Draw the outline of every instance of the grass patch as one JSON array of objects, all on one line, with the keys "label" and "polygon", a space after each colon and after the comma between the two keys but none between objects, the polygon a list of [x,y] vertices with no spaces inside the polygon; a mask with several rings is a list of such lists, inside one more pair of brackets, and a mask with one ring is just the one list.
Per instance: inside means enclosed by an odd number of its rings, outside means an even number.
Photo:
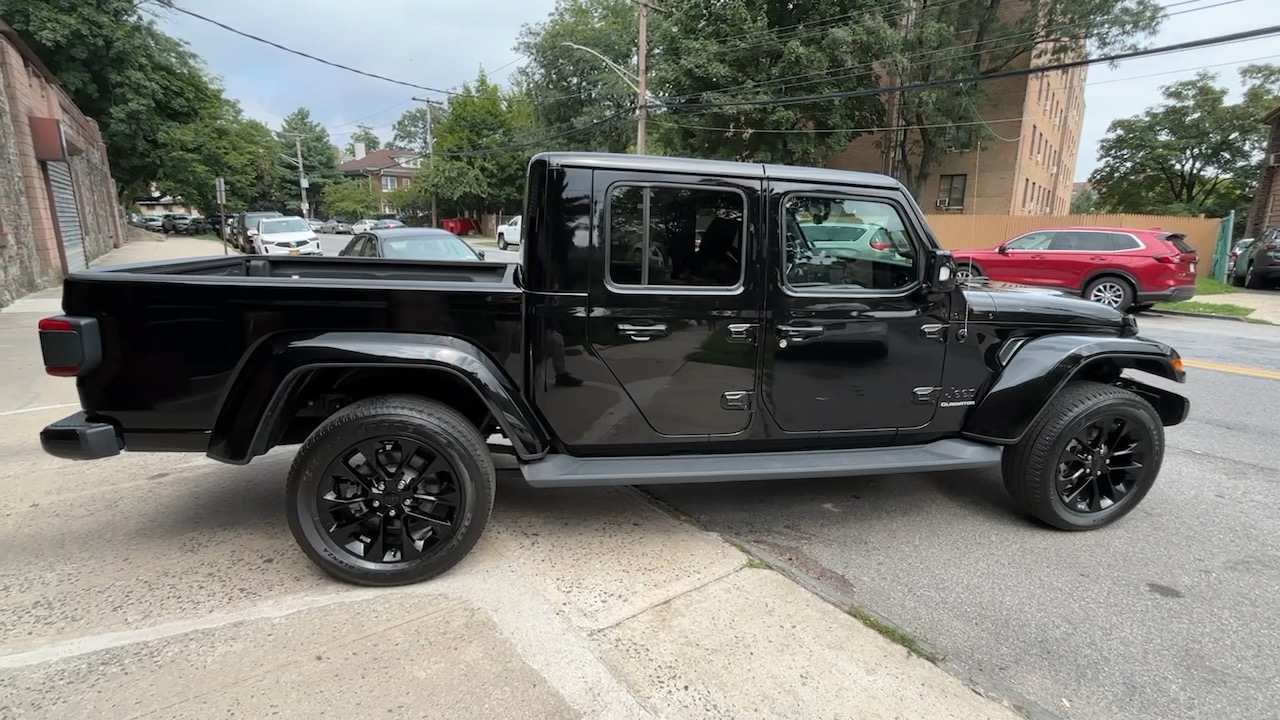
[{"label": "grass patch", "polygon": [[940,657],[921,646],[919,642],[912,634],[901,628],[879,618],[860,608],[850,607],[845,612],[888,639],[904,647],[912,653],[935,664],[940,661]]},{"label": "grass patch", "polygon": [[1195,285],[1197,295],[1207,295],[1233,293],[1237,292],[1237,288],[1223,281],[1210,277],[1202,276],[1198,276]]},{"label": "grass patch", "polygon": [[750,556],[745,564],[745,568],[756,569],[772,569],[772,567],[766,562],[755,556]]},{"label": "grass patch", "polygon": [[1255,309],[1227,303],[1202,302],[1193,300],[1189,301],[1156,303],[1154,307],[1158,310],[1167,310],[1191,312],[1225,316],[1245,318],[1252,313]]}]

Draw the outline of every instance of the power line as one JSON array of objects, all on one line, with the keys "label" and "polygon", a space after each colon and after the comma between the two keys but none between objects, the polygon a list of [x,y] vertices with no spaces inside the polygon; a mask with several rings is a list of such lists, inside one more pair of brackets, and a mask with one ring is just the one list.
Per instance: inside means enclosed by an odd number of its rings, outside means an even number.
[{"label": "power line", "polygon": [[[989,120],[982,120],[928,124],[900,125],[895,127],[815,128],[811,129],[799,128],[772,129],[766,128],[732,127],[703,125],[668,121],[660,116],[650,121],[658,124],[689,129],[723,132],[775,134],[832,134],[848,132],[866,133],[887,131],[896,129],[917,130],[1020,122],[1032,116],[1021,116]],[[1136,80],[1228,66],[1238,65],[1280,58],[1280,55],[1270,55],[1243,60],[1191,67],[1174,70],[1120,78],[1073,83],[1072,87],[1083,87]]]},{"label": "power line", "polygon": [[286,52],[352,73],[415,89],[449,95],[458,95],[455,91],[434,88],[396,79],[362,70],[321,58],[311,54],[288,47],[267,39],[251,34],[176,5],[168,5],[170,9],[211,24],[238,35],[276,48]]},{"label": "power line", "polygon": [[[1256,29],[1169,45],[1093,58],[1060,62],[987,74],[871,88],[805,95],[744,100],[731,100],[669,105],[670,109],[678,110],[683,109],[753,106],[762,107],[787,105],[870,96],[903,91],[911,91],[976,83],[1012,77],[1022,77],[1056,71],[1190,50],[1261,38],[1280,34],[1280,25]],[[674,98],[658,98],[665,103]]]}]

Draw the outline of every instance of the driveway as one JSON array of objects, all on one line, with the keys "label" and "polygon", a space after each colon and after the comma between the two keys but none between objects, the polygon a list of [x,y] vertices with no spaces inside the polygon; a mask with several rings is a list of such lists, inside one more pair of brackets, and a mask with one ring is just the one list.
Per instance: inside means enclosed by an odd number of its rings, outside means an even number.
[{"label": "driveway", "polygon": [[1280,490],[1276,438],[1280,436],[1280,328],[1217,320],[1141,317],[1142,334],[1174,344],[1188,360],[1191,418],[1168,432],[1168,450],[1159,483],[1136,512],[1106,530],[1077,534],[1058,533],[1017,515],[996,473],[965,473],[725,486],[672,486],[648,490],[702,524],[783,561],[828,594],[860,604],[907,628],[948,658],[943,665],[987,688],[1066,718],[1273,718],[1280,703]]}]

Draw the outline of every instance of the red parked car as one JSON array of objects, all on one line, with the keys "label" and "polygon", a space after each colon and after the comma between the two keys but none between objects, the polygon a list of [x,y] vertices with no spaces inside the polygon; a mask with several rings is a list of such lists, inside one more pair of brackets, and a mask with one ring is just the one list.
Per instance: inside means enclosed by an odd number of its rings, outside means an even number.
[{"label": "red parked car", "polygon": [[954,251],[960,277],[983,276],[997,281],[1058,288],[1121,310],[1145,310],[1157,301],[1178,301],[1190,299],[1195,293],[1197,254],[1182,235],[1158,230],[1091,227],[1067,227],[1035,230],[1016,237],[992,249]]}]

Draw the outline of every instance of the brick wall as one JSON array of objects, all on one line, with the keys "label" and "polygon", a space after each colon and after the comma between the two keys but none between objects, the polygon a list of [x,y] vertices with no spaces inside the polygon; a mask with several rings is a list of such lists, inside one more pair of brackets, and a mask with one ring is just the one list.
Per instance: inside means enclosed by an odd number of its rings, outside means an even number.
[{"label": "brick wall", "polygon": [[58,86],[56,80],[6,24],[0,21],[0,231],[5,232],[0,249],[0,307],[25,294],[59,282],[65,276],[64,263],[57,237],[43,163],[37,159],[31,127],[31,118],[51,118],[59,122],[64,136],[83,229],[87,257],[91,261],[124,242],[123,223],[101,133],[95,121],[83,115]]}]

